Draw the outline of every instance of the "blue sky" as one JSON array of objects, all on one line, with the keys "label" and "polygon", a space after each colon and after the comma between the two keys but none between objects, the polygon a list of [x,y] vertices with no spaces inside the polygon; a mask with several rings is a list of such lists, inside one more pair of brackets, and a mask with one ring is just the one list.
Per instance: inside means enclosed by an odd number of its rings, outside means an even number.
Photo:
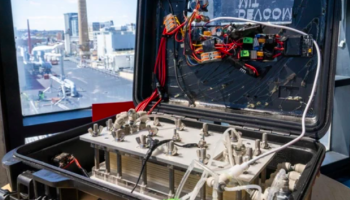
[{"label": "blue sky", "polygon": [[[64,23],[63,14],[70,12],[77,12],[77,4],[78,0],[11,0],[14,24],[17,29],[26,29],[27,18],[30,22],[31,29],[44,30],[64,30]],[[114,21],[115,26],[120,26],[129,23],[136,23],[136,12],[137,0],[87,0],[88,21],[89,23],[96,22],[102,22],[112,20]]]}]

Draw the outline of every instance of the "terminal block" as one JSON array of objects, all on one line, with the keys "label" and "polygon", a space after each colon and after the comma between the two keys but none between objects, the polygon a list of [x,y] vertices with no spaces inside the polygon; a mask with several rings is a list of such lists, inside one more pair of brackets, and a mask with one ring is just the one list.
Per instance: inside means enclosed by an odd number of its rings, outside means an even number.
[{"label": "terminal block", "polygon": [[166,16],[164,20],[164,24],[166,29],[167,34],[168,33],[174,30],[178,27],[178,25],[176,21],[175,16],[172,14],[170,14]]}]

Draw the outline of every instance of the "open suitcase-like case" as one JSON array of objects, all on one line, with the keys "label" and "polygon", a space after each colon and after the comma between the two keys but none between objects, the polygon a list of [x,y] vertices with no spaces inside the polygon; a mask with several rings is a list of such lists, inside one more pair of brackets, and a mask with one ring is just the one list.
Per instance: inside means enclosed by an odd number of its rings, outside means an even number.
[{"label": "open suitcase-like case", "polygon": [[[166,97],[152,112],[169,118],[181,119],[187,130],[183,134],[183,138],[200,138],[198,134],[204,122],[208,124],[209,132],[217,134],[222,133],[230,126],[242,133],[242,138],[251,141],[262,138],[263,133],[268,135],[269,144],[282,145],[294,139],[301,131],[301,116],[312,87],[317,59],[315,55],[309,58],[291,57],[283,57],[274,62],[261,62],[255,64],[270,70],[262,77],[254,78],[242,73],[225,60],[189,67],[180,53],[178,61],[174,62],[174,51],[182,52],[184,46],[175,44],[171,36],[166,42],[167,74],[167,82],[163,90]],[[146,192],[138,191],[130,194],[130,190],[135,182],[145,153],[135,153],[134,147],[116,147],[106,134],[95,140],[87,135],[87,130],[94,125],[91,123],[18,148],[3,157],[3,164],[7,170],[8,177],[14,190],[20,191],[29,199],[45,195],[58,199],[82,199],[87,198],[98,199],[149,199],[164,199],[171,198],[188,166],[180,162],[154,156],[150,159],[144,177]],[[293,165],[299,164],[306,165],[290,195],[290,199],[307,199],[310,195],[312,186],[325,155],[325,147],[317,141],[328,131],[332,114],[335,60],[337,39],[339,0],[294,0],[292,9],[290,26],[313,35],[322,50],[322,67],[316,94],[307,116],[305,137],[293,145],[275,154],[261,171],[255,175],[252,183],[261,183],[272,177],[279,164],[287,162]],[[174,13],[181,21],[189,2],[185,0],[142,0],[138,1],[133,103],[137,105],[151,95],[154,88],[153,70],[163,29],[163,18],[170,13],[170,1]],[[63,169],[54,165],[52,158],[63,152],[68,152],[74,155],[93,178],[84,177],[77,167]],[[213,17],[232,14],[235,9],[228,0],[209,1],[215,9],[212,13]],[[109,174],[117,173],[126,179],[123,183],[106,178],[104,173],[98,175],[94,158],[96,154],[105,154],[98,159],[102,169],[106,164],[110,165]],[[222,195],[222,199],[249,199],[248,192],[238,194]],[[210,193],[204,191],[197,199],[211,199]],[[197,170],[191,175],[194,181],[199,179],[202,170]],[[291,34],[287,31],[271,29],[265,31],[282,34]],[[261,0],[261,5],[268,9],[275,4],[265,5],[269,2]],[[185,93],[179,88],[177,78],[187,91]],[[288,96],[300,96],[298,101],[289,100]],[[160,119],[162,124],[169,125],[172,121]],[[95,123],[105,125],[106,119]],[[182,151],[181,155],[185,158],[187,149]],[[249,7],[249,1],[241,1]],[[162,128],[159,128],[159,135],[162,135]],[[195,100],[192,103],[189,97]],[[148,106],[153,106],[155,101]],[[175,72],[177,66],[179,71]]]}]

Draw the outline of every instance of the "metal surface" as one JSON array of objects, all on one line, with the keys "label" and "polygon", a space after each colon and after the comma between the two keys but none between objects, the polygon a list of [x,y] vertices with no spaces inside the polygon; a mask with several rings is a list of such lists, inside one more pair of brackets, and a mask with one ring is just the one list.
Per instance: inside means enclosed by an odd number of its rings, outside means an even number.
[{"label": "metal surface", "polygon": [[[105,128],[104,129],[99,137],[92,137],[91,134],[85,134],[79,137],[81,140],[103,147],[138,156],[144,157],[149,149],[140,148],[135,138],[146,133],[148,131],[141,131],[135,134],[129,135],[125,137],[125,142],[116,142],[111,134],[112,133]],[[167,145],[163,145],[154,152],[151,160],[155,160],[162,163],[176,166],[185,169],[189,166],[194,158],[197,158],[197,148],[178,148],[178,156],[171,156],[167,155]],[[255,177],[259,175],[262,169],[270,162],[274,155],[274,154],[262,159],[255,165],[250,166],[248,173],[242,174],[239,178],[245,182],[251,182]],[[178,131],[182,140],[181,144],[195,143],[201,139],[201,130],[189,127],[186,127],[184,131]],[[222,133],[212,132],[210,136],[205,138],[208,144],[208,147],[206,151],[210,156],[219,157],[224,150],[224,145],[219,145],[217,152],[217,155],[213,155],[217,141],[222,137]],[[153,138],[155,139],[163,140],[166,139],[171,139],[173,135],[174,124],[163,122],[159,128],[159,134]],[[246,139],[243,134],[242,141],[245,147],[253,148],[255,144],[255,140]],[[224,166],[228,163],[214,159],[214,164],[217,166]],[[277,147],[280,145],[270,144],[272,149]],[[262,154],[263,153],[270,150],[261,149]],[[148,121],[147,124],[153,124],[153,121]],[[197,171],[201,171],[199,168]]]}]

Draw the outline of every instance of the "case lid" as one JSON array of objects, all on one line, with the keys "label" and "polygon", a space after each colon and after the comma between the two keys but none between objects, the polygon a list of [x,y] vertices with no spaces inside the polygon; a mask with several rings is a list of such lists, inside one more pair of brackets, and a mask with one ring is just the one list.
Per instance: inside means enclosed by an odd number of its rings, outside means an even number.
[{"label": "case lid", "polygon": [[[251,62],[256,66],[267,71],[265,75],[257,78],[252,77],[242,73],[226,60],[199,65],[191,67],[186,63],[183,54],[183,45],[174,42],[174,37],[169,37],[166,44],[167,70],[167,82],[164,89],[169,99],[161,103],[154,111],[164,113],[187,117],[228,123],[233,125],[256,129],[269,130],[273,133],[294,134],[301,134],[301,115],[311,92],[317,64],[317,54],[310,58],[296,57],[280,57],[276,62]],[[249,1],[215,0],[209,0],[208,12],[203,14],[212,17],[225,16],[246,17],[253,16],[257,20],[281,23],[313,35],[314,39],[318,42],[322,53],[322,67],[316,94],[307,115],[307,129],[306,136],[320,138],[325,134],[329,127],[333,102],[334,78],[334,59],[337,47],[335,42],[337,38],[337,23],[333,23],[339,16],[334,14],[339,1],[325,0],[311,0],[307,1],[295,0],[283,0],[279,1],[265,0],[250,1],[260,6],[249,5]],[[156,3],[151,0],[140,0],[138,10],[134,86],[134,103],[138,104],[152,94],[152,74],[163,29],[163,18],[171,13],[170,2],[175,15],[183,22],[183,11],[187,9],[190,2],[183,0],[161,0]],[[266,28],[263,32],[276,33],[282,36],[295,36],[299,35],[288,31]],[[174,52],[180,52],[177,60],[174,64]],[[282,14],[280,18],[273,18],[280,10]],[[195,106],[191,105],[189,99],[195,100]],[[183,93],[178,84],[178,80],[183,88]],[[178,73],[174,72],[177,63]],[[287,11],[291,11],[290,20]],[[272,18],[265,18],[269,13]],[[261,13],[263,18],[258,18]],[[239,1],[242,5],[237,4]]]}]

